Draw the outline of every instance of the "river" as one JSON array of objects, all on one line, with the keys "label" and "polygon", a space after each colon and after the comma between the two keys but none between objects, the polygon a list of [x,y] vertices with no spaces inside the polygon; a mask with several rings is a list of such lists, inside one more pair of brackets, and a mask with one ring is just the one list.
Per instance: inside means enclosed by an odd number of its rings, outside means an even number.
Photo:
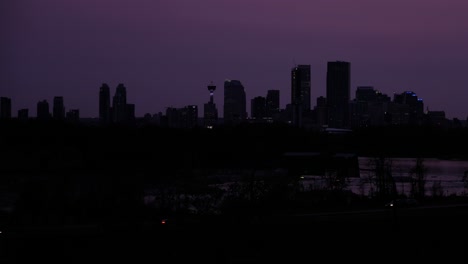
[{"label": "river", "polygon": [[[422,163],[426,170],[425,178],[426,182],[425,187],[425,195],[432,196],[435,192],[445,196],[452,195],[464,195],[468,190],[465,186],[463,179],[465,171],[468,171],[468,161],[460,160],[444,160],[432,158],[425,158]],[[371,162],[373,157],[358,157],[359,171],[359,177],[349,178],[347,182],[346,189],[350,190],[355,193],[363,195],[371,195],[375,190],[375,185],[372,181],[374,177]],[[411,190],[411,183],[409,182],[411,168],[415,166],[416,162],[416,158],[392,158],[386,160],[391,162],[392,174],[396,183],[397,192],[401,194],[409,195]],[[323,176],[317,176],[311,175],[304,177],[303,182],[305,188],[314,188],[318,189],[323,188],[326,184]]]}]

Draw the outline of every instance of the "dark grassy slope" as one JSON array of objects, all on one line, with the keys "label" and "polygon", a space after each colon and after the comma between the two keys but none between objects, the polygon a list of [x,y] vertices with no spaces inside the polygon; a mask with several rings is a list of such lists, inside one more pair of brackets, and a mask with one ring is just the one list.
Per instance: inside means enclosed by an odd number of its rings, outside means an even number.
[{"label": "dark grassy slope", "polygon": [[[344,135],[330,135],[282,126],[242,126],[235,128],[179,130],[150,127],[95,127],[54,123],[0,123],[0,181],[3,193],[14,193],[18,195],[12,215],[2,215],[1,223],[6,229],[0,237],[2,245],[1,260],[26,262],[41,260],[53,262],[81,263],[93,260],[110,261],[125,260],[139,262],[163,259],[170,262],[199,260],[214,263],[239,263],[270,262],[280,260],[296,263],[304,259],[315,260],[326,258],[336,260],[379,261],[408,259],[414,261],[424,260],[457,261],[465,258],[466,243],[453,238],[466,236],[465,225],[467,219],[465,208],[430,211],[411,211],[400,215],[396,226],[392,212],[351,215],[345,213],[324,217],[297,217],[290,215],[280,217],[267,210],[257,224],[251,224],[251,210],[263,209],[243,203],[220,218],[194,218],[192,224],[184,224],[162,229],[153,222],[148,225],[148,215],[139,198],[146,186],[173,186],[199,191],[213,180],[203,176],[203,172],[226,168],[230,170],[246,168],[273,168],[281,166],[281,155],[286,152],[318,152],[322,153],[353,152],[359,155],[375,156],[467,158],[468,131],[464,129],[443,130],[432,128],[375,128],[357,131]],[[294,212],[300,204],[283,203],[288,209],[281,212]],[[284,201],[271,196],[276,207]],[[325,207],[336,206],[341,208],[342,203],[327,203]]]}]

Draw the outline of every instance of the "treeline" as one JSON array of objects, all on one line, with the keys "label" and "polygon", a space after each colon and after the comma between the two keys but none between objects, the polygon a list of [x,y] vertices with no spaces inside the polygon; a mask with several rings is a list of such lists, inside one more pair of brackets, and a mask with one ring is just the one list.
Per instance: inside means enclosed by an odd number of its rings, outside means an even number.
[{"label": "treeline", "polygon": [[[127,223],[143,219],[148,211],[143,207],[142,199],[147,189],[156,189],[169,210],[181,194],[199,194],[202,198],[206,193],[213,201],[220,194],[209,186],[213,183],[220,183],[218,179],[209,177],[215,174],[238,172],[239,189],[221,207],[227,215],[238,215],[239,211],[249,208],[254,211],[279,208],[280,204],[289,209],[320,207],[325,200],[336,205],[347,205],[350,195],[338,190],[301,194],[287,172],[276,173],[275,169],[285,167],[283,154],[289,152],[307,152],[331,155],[338,153],[354,153],[359,156],[382,157],[414,157],[467,158],[468,130],[461,128],[448,130],[431,127],[401,127],[367,128],[343,134],[329,134],[321,131],[302,129],[284,125],[242,125],[235,127],[180,129],[163,128],[154,126],[94,126],[75,123],[44,122],[0,122],[0,188],[19,194],[15,204],[15,223],[57,223],[121,221]],[[255,171],[265,171],[274,176],[267,181],[257,181],[254,177]],[[199,205],[208,203],[200,200]]]},{"label": "treeline", "polygon": [[468,159],[468,129],[463,128],[451,129],[443,129],[432,127],[389,127],[360,129],[346,134],[328,134],[324,132],[296,128],[285,125],[242,125],[235,127],[223,127],[212,129],[197,128],[191,129],[175,129],[150,126],[137,127],[119,126],[92,126],[64,123],[4,123],[0,124],[0,135],[2,170],[20,170],[45,171],[59,168],[101,170],[143,170],[156,168],[173,170],[200,168],[204,169],[229,167],[238,168],[250,167],[265,168],[277,166],[283,154],[287,152],[352,153],[360,156],[411,157],[426,157],[464,159]]}]

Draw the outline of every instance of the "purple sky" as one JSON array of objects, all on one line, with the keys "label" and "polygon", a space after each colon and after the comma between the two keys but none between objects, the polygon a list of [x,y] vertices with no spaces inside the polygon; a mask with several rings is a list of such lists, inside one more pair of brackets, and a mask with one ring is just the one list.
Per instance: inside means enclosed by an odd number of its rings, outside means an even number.
[{"label": "purple sky", "polygon": [[207,85],[211,80],[216,84],[215,101],[222,117],[224,79],[238,79],[243,83],[246,91],[250,116],[250,99],[256,96],[265,96],[268,89],[281,89],[281,108],[290,102],[290,71],[294,64],[311,64],[311,100],[314,107],[317,96],[325,96],[326,61],[342,60],[351,62],[351,99],[355,96],[356,87],[370,85],[390,96],[407,90],[414,91],[430,110],[444,110],[448,118],[466,119],[468,112],[467,102],[468,94],[468,0],[394,0],[390,1],[366,0],[107,0],[1,0],[0,7],[0,96],[11,97],[14,117],[19,108],[29,108],[31,117],[36,115],[36,103],[45,98],[51,103],[55,95],[64,96],[66,109],[79,108],[82,117],[96,117],[98,113],[98,92],[102,83],[108,83],[113,94],[118,83],[123,83],[127,87],[128,101],[136,104],[136,116],[142,116],[145,112],[156,113],[169,106],[180,107],[191,104],[199,105],[199,115],[203,116],[203,104],[209,100]]}]

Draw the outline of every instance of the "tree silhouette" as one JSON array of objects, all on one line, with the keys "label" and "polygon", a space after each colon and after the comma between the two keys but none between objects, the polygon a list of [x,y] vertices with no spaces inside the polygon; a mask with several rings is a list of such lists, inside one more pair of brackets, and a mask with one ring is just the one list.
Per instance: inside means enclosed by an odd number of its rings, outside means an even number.
[{"label": "tree silhouette", "polygon": [[424,158],[420,157],[417,157],[415,163],[416,161],[415,166],[410,169],[410,174],[412,178],[412,193],[414,197],[423,198],[424,198],[425,194],[425,190],[426,178],[428,169],[427,168],[424,164]]}]

